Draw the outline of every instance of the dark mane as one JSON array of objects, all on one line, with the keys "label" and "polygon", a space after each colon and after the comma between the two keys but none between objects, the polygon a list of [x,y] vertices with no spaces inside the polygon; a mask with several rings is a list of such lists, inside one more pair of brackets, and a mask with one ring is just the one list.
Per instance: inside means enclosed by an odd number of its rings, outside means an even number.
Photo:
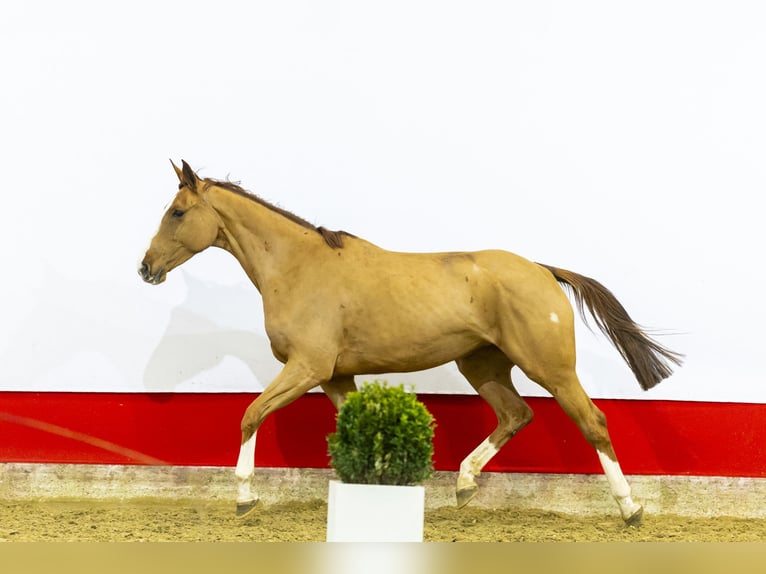
[{"label": "dark mane", "polygon": [[222,188],[253,201],[263,206],[272,211],[281,215],[291,221],[320,234],[328,245],[334,249],[343,247],[343,237],[356,237],[344,231],[335,231],[329,230],[323,227],[317,227],[304,219],[284,209],[269,203],[258,196],[244,189],[237,184],[230,181],[207,178],[204,181]]}]

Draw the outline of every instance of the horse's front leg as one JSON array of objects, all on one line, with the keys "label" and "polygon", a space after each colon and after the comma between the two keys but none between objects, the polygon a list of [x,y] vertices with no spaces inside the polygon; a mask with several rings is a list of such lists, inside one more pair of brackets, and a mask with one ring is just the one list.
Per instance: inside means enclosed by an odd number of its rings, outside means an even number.
[{"label": "horse's front leg", "polygon": [[258,498],[252,488],[252,480],[254,472],[255,443],[258,429],[269,414],[289,404],[315,386],[322,384],[327,381],[316,374],[315,370],[309,369],[298,363],[288,361],[283,369],[275,379],[247,408],[241,422],[241,445],[235,473],[238,485],[238,491],[236,512],[237,516],[245,516],[255,508]]},{"label": "horse's front leg", "polygon": [[357,388],[353,376],[345,376],[341,377],[335,377],[329,381],[321,385],[323,390],[334,405],[339,410],[345,401],[349,392],[357,391]]}]

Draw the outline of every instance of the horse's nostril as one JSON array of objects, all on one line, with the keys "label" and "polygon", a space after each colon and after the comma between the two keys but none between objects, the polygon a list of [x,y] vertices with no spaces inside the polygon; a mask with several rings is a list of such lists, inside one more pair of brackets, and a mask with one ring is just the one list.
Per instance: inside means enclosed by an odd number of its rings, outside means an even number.
[{"label": "horse's nostril", "polygon": [[148,277],[149,271],[149,266],[144,262],[143,261],[139,269],[139,275],[143,278],[144,278]]}]

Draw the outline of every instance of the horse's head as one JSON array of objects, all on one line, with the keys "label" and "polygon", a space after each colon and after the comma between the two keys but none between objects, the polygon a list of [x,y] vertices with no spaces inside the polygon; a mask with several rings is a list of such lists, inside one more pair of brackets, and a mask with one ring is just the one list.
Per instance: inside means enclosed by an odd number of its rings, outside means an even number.
[{"label": "horse's head", "polygon": [[204,199],[204,191],[207,183],[198,177],[184,160],[181,169],[172,164],[179,179],[179,191],[163,216],[158,230],[153,238],[138,270],[141,277],[147,282],[155,285],[164,281],[168,272],[177,267],[199,252],[214,244],[220,227],[220,220],[217,214]]}]

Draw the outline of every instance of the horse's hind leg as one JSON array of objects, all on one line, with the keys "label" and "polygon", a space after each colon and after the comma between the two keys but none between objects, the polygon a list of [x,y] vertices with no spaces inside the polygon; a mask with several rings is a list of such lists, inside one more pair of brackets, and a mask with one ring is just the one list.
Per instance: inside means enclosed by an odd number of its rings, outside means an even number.
[{"label": "horse's hind leg", "polygon": [[[629,525],[640,522],[643,508],[632,500],[630,488],[621,470],[607,429],[605,416],[593,403],[582,388],[576,373],[576,356],[574,322],[574,311],[563,290],[548,277],[539,276],[540,281],[509,293],[504,303],[510,311],[501,315],[499,348],[530,378],[548,391],[578,427],[586,439],[595,449],[608,480],[611,492],[619,506],[622,517]],[[530,271],[529,280],[533,277]]]},{"label": "horse's hind leg", "polygon": [[456,491],[457,507],[461,508],[476,496],[478,486],[474,480],[489,461],[511,437],[532,420],[533,412],[513,387],[510,376],[510,372],[513,365],[503,353],[495,347],[485,347],[456,361],[460,371],[477,391],[479,395],[487,401],[493,409],[498,419],[498,424],[495,430],[472,452],[461,462]]},{"label": "horse's hind leg", "polygon": [[543,384],[553,395],[566,413],[576,424],[586,439],[595,449],[608,481],[611,492],[619,507],[623,520],[629,525],[636,525],[640,524],[643,512],[643,507],[632,500],[630,487],[621,470],[607,429],[606,418],[602,411],[594,405],[581,386],[574,370],[555,384]]}]

